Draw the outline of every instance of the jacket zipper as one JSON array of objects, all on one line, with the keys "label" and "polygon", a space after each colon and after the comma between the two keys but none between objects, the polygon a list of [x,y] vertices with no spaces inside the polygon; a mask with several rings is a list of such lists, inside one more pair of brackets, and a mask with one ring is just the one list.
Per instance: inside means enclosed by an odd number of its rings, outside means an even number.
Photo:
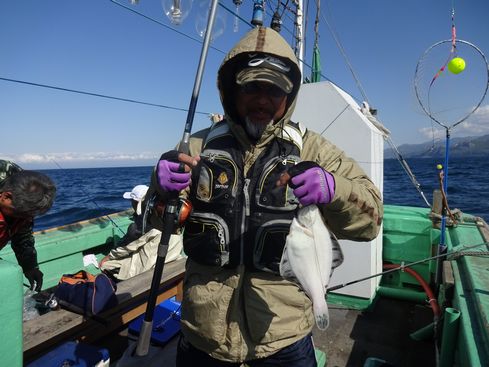
[{"label": "jacket zipper", "polygon": [[250,180],[251,179],[247,178],[244,181],[243,189],[244,199],[244,209],[242,212],[241,228],[240,245],[240,264],[244,264],[244,234],[246,230],[246,222],[247,218],[250,214],[250,207],[249,188]]}]

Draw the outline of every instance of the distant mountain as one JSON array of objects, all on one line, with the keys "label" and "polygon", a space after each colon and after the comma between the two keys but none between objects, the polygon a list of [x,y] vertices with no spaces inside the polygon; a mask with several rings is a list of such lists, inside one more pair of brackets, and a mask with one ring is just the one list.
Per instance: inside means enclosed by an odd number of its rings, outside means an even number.
[{"label": "distant mountain", "polygon": [[[483,135],[485,136],[472,137],[450,138],[450,157],[456,157],[485,156],[489,157],[489,135]],[[435,142],[434,147],[432,142],[428,142],[417,144],[404,144],[398,147],[398,149],[404,158],[441,158],[445,156],[445,140]],[[385,145],[386,149],[384,151],[384,159],[396,158],[395,153],[389,145]]]}]

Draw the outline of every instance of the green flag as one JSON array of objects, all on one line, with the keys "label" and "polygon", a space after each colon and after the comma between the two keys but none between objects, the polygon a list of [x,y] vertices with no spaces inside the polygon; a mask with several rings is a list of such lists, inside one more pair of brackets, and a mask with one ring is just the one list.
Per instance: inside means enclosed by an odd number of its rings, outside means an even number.
[{"label": "green flag", "polygon": [[321,70],[320,53],[319,48],[316,44],[314,47],[313,53],[313,57],[311,73],[311,81],[312,83],[321,81]]}]

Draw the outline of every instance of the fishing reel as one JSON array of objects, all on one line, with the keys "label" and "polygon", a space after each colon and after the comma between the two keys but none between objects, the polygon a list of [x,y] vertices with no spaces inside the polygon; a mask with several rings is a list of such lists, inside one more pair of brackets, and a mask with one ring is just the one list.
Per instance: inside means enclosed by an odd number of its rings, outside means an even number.
[{"label": "fishing reel", "polygon": [[[182,198],[178,198],[178,200],[176,212],[174,226],[175,224],[176,229],[183,227],[185,223],[190,215],[193,207],[189,199]],[[153,197],[148,204],[148,208],[156,211],[158,217],[162,218],[165,212],[166,204],[163,200],[156,201],[156,197]]]}]

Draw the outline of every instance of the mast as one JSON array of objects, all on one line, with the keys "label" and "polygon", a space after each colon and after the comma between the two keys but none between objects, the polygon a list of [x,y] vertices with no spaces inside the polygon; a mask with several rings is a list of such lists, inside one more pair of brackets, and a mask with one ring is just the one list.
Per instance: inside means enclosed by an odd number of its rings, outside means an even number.
[{"label": "mast", "polygon": [[303,28],[303,24],[304,20],[303,13],[303,0],[296,0],[296,8],[297,6],[295,26],[296,32],[296,55],[299,61],[299,68],[302,75],[303,73],[303,65],[304,51]]}]

